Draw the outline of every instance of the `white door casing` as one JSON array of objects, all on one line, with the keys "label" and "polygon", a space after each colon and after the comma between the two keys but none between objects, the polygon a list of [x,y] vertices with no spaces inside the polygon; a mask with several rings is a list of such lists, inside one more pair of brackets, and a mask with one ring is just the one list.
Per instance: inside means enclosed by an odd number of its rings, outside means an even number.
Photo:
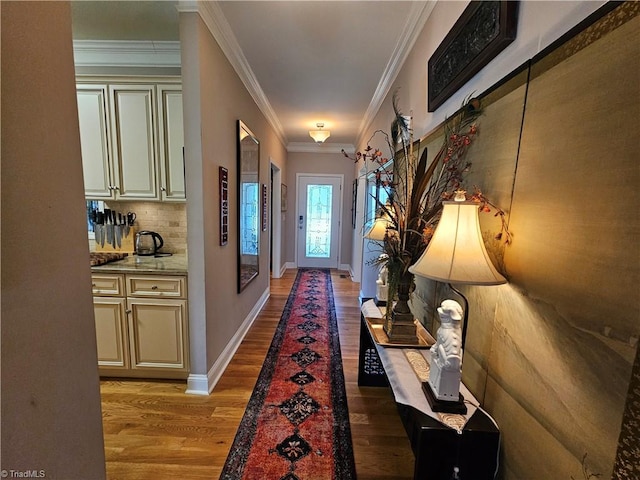
[{"label": "white door casing", "polygon": [[[297,174],[296,181],[297,185],[296,214],[296,263],[298,267],[337,268],[340,255],[341,233],[343,175],[321,174]],[[313,206],[309,211],[309,202],[313,202]]]}]

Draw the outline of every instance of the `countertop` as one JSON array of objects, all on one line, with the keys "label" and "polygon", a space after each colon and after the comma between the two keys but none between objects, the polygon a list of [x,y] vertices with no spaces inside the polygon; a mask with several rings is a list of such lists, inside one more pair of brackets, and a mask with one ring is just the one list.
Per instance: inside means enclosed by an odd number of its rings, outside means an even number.
[{"label": "countertop", "polygon": [[91,269],[93,273],[133,273],[156,274],[165,274],[186,275],[188,271],[187,254],[176,254],[166,257],[140,256],[131,254],[122,260],[107,263],[99,266],[92,266]]}]

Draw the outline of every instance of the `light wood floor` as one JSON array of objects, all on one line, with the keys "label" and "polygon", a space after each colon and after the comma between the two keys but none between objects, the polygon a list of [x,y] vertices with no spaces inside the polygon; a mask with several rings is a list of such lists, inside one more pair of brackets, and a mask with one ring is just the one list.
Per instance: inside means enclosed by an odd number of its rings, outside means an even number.
[{"label": "light wood floor", "polygon": [[[186,383],[170,381],[102,380],[101,388],[107,476],[109,480],[217,479],[224,463],[257,378],[296,274],[296,270],[287,270],[282,279],[272,279],[271,297],[255,322],[210,396],[184,395]],[[389,388],[357,387],[359,327],[358,284],[352,282],[344,272],[333,271],[332,278],[340,337],[358,480],[396,480],[412,478],[414,460],[407,437],[398,416]]]}]

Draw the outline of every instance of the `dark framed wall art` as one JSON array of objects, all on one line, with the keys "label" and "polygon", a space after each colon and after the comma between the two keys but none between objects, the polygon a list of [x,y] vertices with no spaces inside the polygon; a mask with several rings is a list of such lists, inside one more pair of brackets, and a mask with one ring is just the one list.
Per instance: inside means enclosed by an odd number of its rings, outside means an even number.
[{"label": "dark framed wall art", "polygon": [[287,188],[287,184],[281,184],[281,210],[282,212],[286,212],[288,208]]},{"label": "dark framed wall art", "polygon": [[357,198],[358,179],[354,179],[352,185],[352,204],[351,208],[352,212],[352,228],[354,229],[356,228]]},{"label": "dark framed wall art", "polygon": [[467,7],[438,47],[428,61],[428,111],[433,112],[511,43],[516,38],[519,1],[473,1]]},{"label": "dark framed wall art", "polygon": [[266,184],[262,184],[262,231],[266,231],[268,227],[268,190]]},{"label": "dark framed wall art", "polygon": [[229,209],[228,186],[228,171],[225,167],[219,166],[219,197],[220,219],[220,245],[222,246],[226,245],[228,241],[229,223]]}]

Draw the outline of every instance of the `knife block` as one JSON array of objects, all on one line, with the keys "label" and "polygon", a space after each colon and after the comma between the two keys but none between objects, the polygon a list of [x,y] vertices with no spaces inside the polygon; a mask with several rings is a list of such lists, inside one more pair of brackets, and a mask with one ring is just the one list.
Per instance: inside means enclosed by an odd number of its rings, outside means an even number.
[{"label": "knife block", "polygon": [[105,241],[104,247],[100,243],[96,242],[95,251],[98,252],[114,252],[127,253],[131,254],[135,253],[135,242],[136,230],[134,227],[130,227],[129,234],[126,236],[124,236],[124,231],[121,242],[121,246],[119,248],[118,246],[114,247],[110,244]]}]

